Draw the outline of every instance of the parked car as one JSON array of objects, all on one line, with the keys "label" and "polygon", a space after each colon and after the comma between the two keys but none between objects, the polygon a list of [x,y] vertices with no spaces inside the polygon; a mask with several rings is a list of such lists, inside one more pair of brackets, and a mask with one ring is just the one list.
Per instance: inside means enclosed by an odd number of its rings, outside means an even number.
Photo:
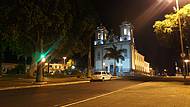
[{"label": "parked car", "polygon": [[98,71],[94,72],[91,78],[91,81],[98,80],[103,80],[101,81],[107,80],[111,80],[112,76],[111,74],[105,71]]}]

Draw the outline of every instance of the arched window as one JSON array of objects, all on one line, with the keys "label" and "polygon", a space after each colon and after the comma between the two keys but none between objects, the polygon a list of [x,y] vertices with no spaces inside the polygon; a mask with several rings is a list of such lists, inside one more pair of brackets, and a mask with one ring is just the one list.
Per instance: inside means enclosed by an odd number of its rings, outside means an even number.
[{"label": "arched window", "polygon": [[124,28],[124,35],[127,35],[127,30],[128,29]]},{"label": "arched window", "polygon": [[101,39],[101,33],[98,32],[98,39]]}]

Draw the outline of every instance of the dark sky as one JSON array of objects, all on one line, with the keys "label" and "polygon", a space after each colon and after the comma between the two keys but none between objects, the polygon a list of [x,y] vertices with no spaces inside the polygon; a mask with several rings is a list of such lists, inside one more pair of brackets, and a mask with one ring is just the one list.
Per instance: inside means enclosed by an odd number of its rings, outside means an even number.
[{"label": "dark sky", "polygon": [[[165,68],[168,68],[174,62],[170,62],[170,53],[167,48],[160,45],[158,40],[157,39],[152,27],[154,23],[156,20],[160,20],[164,18],[164,14],[169,13],[173,11],[173,6],[175,6],[175,0],[123,0],[93,0],[96,9],[99,15],[100,15],[101,23],[109,29],[113,29],[116,34],[119,34],[119,26],[121,22],[125,20],[129,21],[134,25],[135,29],[134,33],[135,39],[135,45],[138,51],[145,56],[145,60],[151,63],[151,67],[152,66],[161,70]],[[181,6],[190,1],[190,0],[181,0],[180,3]]]}]

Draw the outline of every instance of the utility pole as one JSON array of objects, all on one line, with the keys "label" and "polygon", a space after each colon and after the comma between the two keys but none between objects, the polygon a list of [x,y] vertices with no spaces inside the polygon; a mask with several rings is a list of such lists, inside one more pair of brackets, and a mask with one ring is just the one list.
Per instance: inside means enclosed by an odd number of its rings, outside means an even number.
[{"label": "utility pole", "polygon": [[[190,47],[186,46],[187,52],[187,58],[190,62],[190,57],[189,48]],[[189,75],[189,61],[187,64],[187,69],[186,67],[187,71],[188,77]]]},{"label": "utility pole", "polygon": [[185,56],[183,44],[183,37],[182,26],[180,17],[178,13],[178,12],[180,8],[179,4],[179,0],[176,0],[177,16],[179,25],[179,31],[180,35],[179,33],[180,39],[181,53],[180,54],[182,61],[182,66],[184,78],[185,81],[187,73],[185,70],[185,66],[184,61]]}]

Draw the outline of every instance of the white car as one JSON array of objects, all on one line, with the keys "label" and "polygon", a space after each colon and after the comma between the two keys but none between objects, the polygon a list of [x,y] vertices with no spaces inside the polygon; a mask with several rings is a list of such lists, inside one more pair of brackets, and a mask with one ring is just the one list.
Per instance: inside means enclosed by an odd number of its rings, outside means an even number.
[{"label": "white car", "polygon": [[96,71],[98,72],[94,72],[91,78],[91,81],[96,80],[100,80],[104,81],[105,80],[111,80],[112,76],[111,74],[105,71]]}]

